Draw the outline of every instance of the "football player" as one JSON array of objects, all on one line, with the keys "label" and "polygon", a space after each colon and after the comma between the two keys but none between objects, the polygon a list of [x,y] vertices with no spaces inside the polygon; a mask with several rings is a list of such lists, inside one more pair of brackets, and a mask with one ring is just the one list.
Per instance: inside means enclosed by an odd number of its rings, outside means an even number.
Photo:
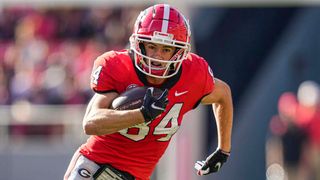
[{"label": "football player", "polygon": [[[183,120],[183,115],[200,104],[211,105],[215,114],[218,136],[218,148],[203,161],[199,161],[195,163],[198,175],[206,175],[218,171],[227,160],[230,154],[231,146],[231,137],[233,114],[231,91],[226,83],[214,77],[211,69],[205,59],[195,54],[190,52],[190,29],[188,21],[178,10],[167,4],[157,4],[142,11],[136,20],[133,33],[130,38],[130,48],[119,51],[110,51],[103,54],[95,60],[92,72],[91,88],[96,92],[88,105],[83,121],[84,132],[90,136],[86,143],[77,150],[70,163],[64,178],[69,180],[90,179],[130,179],[145,180],[149,179],[157,163],[165,151],[172,137],[179,128]],[[108,108],[117,96],[128,89],[137,86],[157,87],[163,90],[163,94],[158,98],[154,97],[152,88],[148,88],[142,107],[137,109],[119,111]]]}]

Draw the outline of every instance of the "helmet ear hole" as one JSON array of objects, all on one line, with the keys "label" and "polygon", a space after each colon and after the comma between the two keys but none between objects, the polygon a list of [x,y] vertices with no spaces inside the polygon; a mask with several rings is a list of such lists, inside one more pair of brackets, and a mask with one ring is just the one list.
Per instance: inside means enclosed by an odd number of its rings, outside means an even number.
[{"label": "helmet ear hole", "polygon": [[142,54],[145,55],[146,55],[146,52],[144,44],[141,42],[139,43],[139,47],[140,49]]},{"label": "helmet ear hole", "polygon": [[173,57],[177,52],[178,54],[178,51],[182,48],[176,48],[174,54],[173,52]]}]

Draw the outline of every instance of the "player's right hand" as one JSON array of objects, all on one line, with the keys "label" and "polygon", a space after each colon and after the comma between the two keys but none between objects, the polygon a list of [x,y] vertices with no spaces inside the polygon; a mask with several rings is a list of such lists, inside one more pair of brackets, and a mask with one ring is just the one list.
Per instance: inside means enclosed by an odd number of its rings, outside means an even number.
[{"label": "player's right hand", "polygon": [[159,98],[156,98],[153,94],[154,89],[153,87],[149,87],[146,92],[146,94],[144,97],[144,99],[142,107],[140,109],[144,117],[146,123],[153,120],[163,112],[164,112],[165,109],[168,103],[168,97],[167,99],[168,94],[168,90],[167,89],[161,94]]}]

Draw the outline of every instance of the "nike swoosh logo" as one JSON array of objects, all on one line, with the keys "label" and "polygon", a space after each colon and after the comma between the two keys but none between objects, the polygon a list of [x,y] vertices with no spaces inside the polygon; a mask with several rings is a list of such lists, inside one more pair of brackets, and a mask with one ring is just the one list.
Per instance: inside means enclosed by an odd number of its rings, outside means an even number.
[{"label": "nike swoosh logo", "polygon": [[163,108],[159,107],[154,104],[156,103],[152,103],[151,106],[153,109],[162,110],[166,110]]},{"label": "nike swoosh logo", "polygon": [[219,161],[215,166],[215,169],[216,167],[218,171],[221,167],[221,163]]},{"label": "nike swoosh logo", "polygon": [[185,91],[178,93],[180,92],[175,91],[175,96],[180,96],[187,93],[189,91]]}]

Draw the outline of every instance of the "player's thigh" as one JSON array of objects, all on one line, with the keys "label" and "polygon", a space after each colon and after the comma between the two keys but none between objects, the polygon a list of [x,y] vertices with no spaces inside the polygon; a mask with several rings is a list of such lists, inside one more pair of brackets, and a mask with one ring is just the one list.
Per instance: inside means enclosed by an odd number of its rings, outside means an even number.
[{"label": "player's thigh", "polygon": [[93,176],[96,171],[100,168],[100,166],[94,162],[88,159],[79,153],[80,154],[75,154],[72,160],[71,161],[67,171],[64,178],[66,180],[89,180],[93,179]]}]

